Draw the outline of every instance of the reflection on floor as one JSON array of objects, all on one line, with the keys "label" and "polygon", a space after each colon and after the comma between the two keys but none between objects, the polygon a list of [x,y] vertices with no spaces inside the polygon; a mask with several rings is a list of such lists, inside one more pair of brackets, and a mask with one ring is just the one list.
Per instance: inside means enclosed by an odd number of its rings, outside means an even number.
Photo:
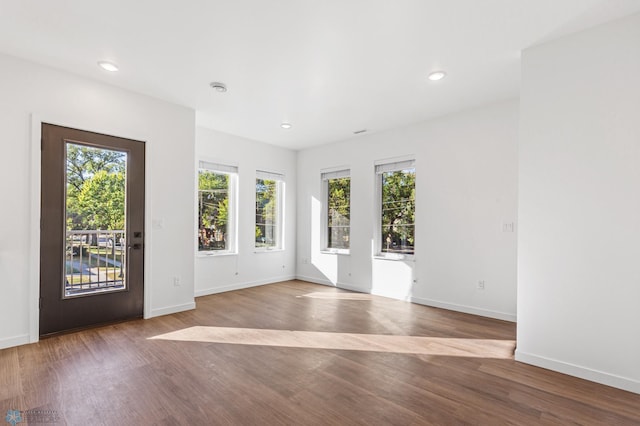
[{"label": "reflection on floor", "polygon": [[360,293],[347,293],[325,292],[313,292],[297,297],[303,297],[315,299],[334,300],[359,300],[366,301],[373,300],[374,296],[370,294]]}]

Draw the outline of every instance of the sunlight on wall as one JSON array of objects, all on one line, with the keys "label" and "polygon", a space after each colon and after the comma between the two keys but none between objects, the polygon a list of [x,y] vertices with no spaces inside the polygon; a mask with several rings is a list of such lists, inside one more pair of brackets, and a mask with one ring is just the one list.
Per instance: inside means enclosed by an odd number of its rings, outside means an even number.
[{"label": "sunlight on wall", "polygon": [[456,338],[380,335],[302,331],[196,326],[148,338],[152,340],[163,340],[248,345],[271,346],[297,348],[363,351],[460,357],[481,358],[512,359],[516,341],[508,340],[474,339]]},{"label": "sunlight on wall", "polygon": [[322,245],[322,232],[324,224],[322,222],[322,203],[316,198],[312,196],[312,213],[311,236],[311,245],[310,249],[311,255],[311,264],[329,280],[332,284],[336,285],[338,281],[338,257],[333,254],[322,254],[319,250]]},{"label": "sunlight on wall", "polygon": [[413,293],[415,262],[403,260],[390,260],[374,259],[372,262],[372,287],[371,292],[375,294],[407,301],[410,301]]}]

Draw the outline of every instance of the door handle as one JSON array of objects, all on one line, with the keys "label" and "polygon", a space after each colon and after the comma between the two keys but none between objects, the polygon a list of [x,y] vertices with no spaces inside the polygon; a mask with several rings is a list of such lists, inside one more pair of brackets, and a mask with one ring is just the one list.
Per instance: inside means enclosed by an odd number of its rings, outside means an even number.
[{"label": "door handle", "polygon": [[130,253],[132,249],[137,250],[141,249],[142,245],[139,243],[135,243],[131,245],[128,245],[127,248],[127,259],[131,258],[130,257]]}]

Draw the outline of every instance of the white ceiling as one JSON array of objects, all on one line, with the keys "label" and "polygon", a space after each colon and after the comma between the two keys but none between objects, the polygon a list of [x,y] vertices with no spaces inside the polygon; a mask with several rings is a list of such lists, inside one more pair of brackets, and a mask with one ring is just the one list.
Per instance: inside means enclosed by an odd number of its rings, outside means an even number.
[{"label": "white ceiling", "polygon": [[[0,0],[0,52],[41,63],[195,109],[199,125],[260,141],[295,149],[352,138],[354,130],[380,131],[519,95],[520,51],[535,44],[572,32],[640,11],[640,0],[207,0]],[[96,66],[98,60],[113,60],[120,68],[119,73],[107,73]],[[426,80],[427,73],[440,69],[447,71],[447,78],[437,83]],[[217,93],[208,87],[211,81],[226,82],[228,93]],[[279,127],[283,120],[294,124],[288,131]]]}]

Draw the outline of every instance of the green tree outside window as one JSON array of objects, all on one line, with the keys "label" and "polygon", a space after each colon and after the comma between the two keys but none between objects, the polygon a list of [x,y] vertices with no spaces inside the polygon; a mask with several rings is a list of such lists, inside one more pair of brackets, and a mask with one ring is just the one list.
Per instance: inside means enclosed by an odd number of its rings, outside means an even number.
[{"label": "green tree outside window", "polygon": [[415,242],[415,169],[402,170],[380,173],[382,191],[381,220],[381,251],[391,253],[413,254]]}]

